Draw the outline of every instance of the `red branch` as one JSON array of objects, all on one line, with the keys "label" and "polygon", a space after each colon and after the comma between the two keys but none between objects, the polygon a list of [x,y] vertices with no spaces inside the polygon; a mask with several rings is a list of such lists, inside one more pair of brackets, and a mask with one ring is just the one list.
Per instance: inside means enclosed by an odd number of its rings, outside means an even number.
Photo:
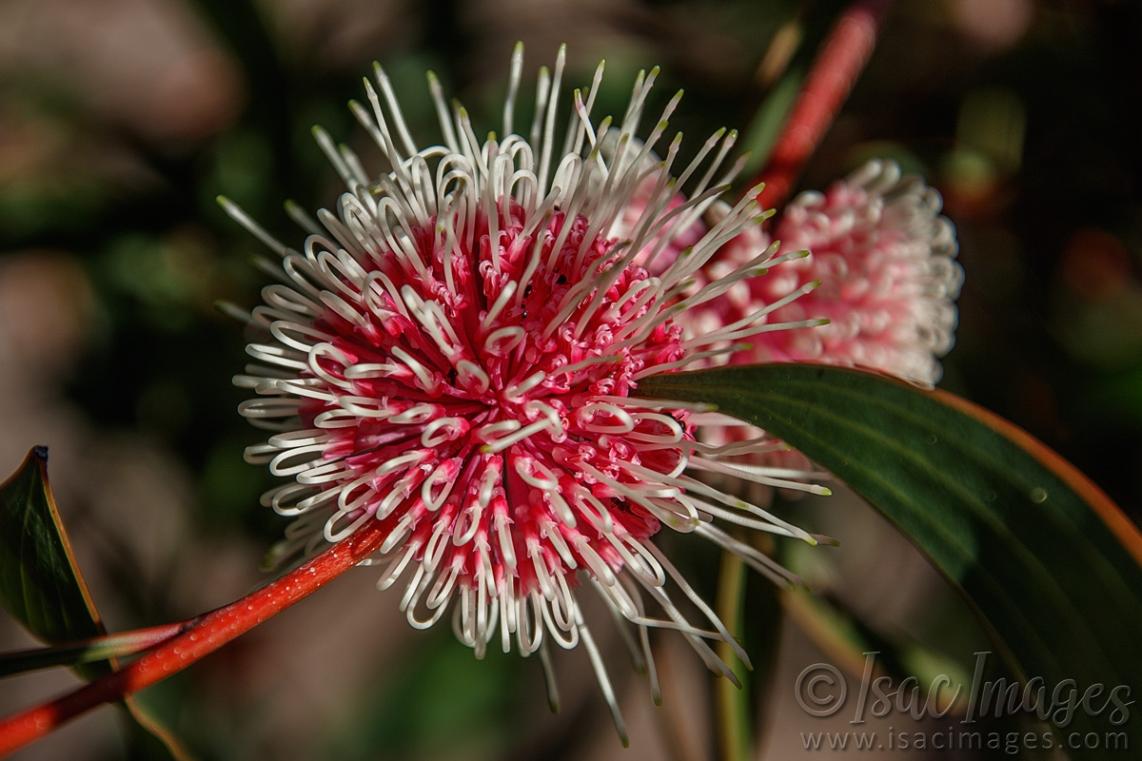
[{"label": "red branch", "polygon": [[757,198],[763,207],[776,207],[787,198],[804,165],[820,143],[868,60],[875,45],[880,24],[889,0],[862,0],[855,3],[844,12],[830,33],[808,74],[805,84],[775,145],[765,169],[758,179],[767,184]]},{"label": "red branch", "polygon": [[66,722],[97,706],[118,700],[160,681],[180,671],[304,598],[372,553],[381,545],[384,538],[380,522],[370,521],[349,537],[293,571],[245,597],[202,617],[183,632],[142,655],[139,659],[117,671],[56,699],[0,721],[0,757],[47,734]]}]

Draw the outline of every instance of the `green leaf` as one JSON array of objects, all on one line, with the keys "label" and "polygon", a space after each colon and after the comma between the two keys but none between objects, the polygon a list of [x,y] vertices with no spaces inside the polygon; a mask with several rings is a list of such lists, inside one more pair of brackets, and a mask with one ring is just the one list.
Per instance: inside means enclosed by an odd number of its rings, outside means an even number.
[{"label": "green leaf", "polygon": [[[47,447],[36,447],[31,450],[18,470],[0,486],[0,605],[37,637],[53,645],[103,638],[106,633],[74,558],[47,476]],[[133,735],[138,735],[149,757],[158,759],[157,751],[172,759],[189,759],[189,754],[174,737],[133,699],[126,699],[123,707],[133,720]],[[75,670],[86,678],[107,673],[115,666],[113,661],[76,665],[82,657],[77,657]]]},{"label": "green leaf", "polygon": [[92,638],[104,633],[98,614],[73,560],[72,553],[47,481],[47,450],[42,446],[31,451],[17,472],[0,486],[0,603],[34,635],[48,642],[62,642]]},{"label": "green leaf", "polygon": [[[1052,451],[1015,426],[951,394],[926,391],[872,373],[814,365],[776,364],[725,368],[647,378],[640,383],[640,395],[714,404],[723,412],[755,424],[778,436],[845,481],[904,533],[972,603],[1018,677],[1043,679],[1050,689],[1074,679],[1080,695],[1092,685],[1103,685],[1099,705],[1114,688],[1134,690],[1142,683],[1138,644],[1142,636],[1142,535],[1103,492]],[[1060,739],[1074,732],[1124,732],[1132,749],[1142,747],[1142,720],[1112,725],[1108,710],[1092,717],[1080,708],[1066,726],[1056,726]],[[1104,750],[1071,749],[1071,758],[1104,758]]]},{"label": "green leaf", "polygon": [[756,113],[745,134],[742,147],[747,151],[748,159],[743,169],[744,174],[751,177],[763,168],[791,111],[805,76],[803,66],[798,65],[785,72],[772,89]]}]

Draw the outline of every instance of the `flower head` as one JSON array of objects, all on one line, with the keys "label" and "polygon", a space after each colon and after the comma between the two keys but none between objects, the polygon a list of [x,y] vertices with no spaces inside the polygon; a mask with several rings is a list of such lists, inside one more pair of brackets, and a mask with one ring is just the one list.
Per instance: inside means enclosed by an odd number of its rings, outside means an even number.
[{"label": "flower head", "polygon": [[[279,282],[269,286],[248,319],[266,335],[247,349],[256,362],[235,382],[255,392],[240,412],[273,435],[246,454],[288,481],[264,495],[265,504],[294,520],[287,530],[288,550],[302,553],[341,540],[369,521],[381,521],[388,535],[374,562],[383,564],[379,586],[404,585],[401,607],[413,627],[427,628],[449,613],[458,638],[480,654],[491,643],[526,654],[583,644],[619,722],[609,683],[577,598],[590,587],[620,616],[639,627],[642,655],[649,661],[646,627],[680,629],[709,667],[733,677],[706,641],[733,638],[653,541],[662,526],[712,539],[778,580],[785,574],[766,557],[718,528],[726,522],[814,542],[807,533],[695,476],[711,472],[765,484],[823,491],[795,480],[796,474],[736,463],[737,458],[775,446],[765,438],[721,448],[702,444],[699,427],[734,423],[695,407],[638,397],[639,379],[730,350],[737,336],[778,329],[763,309],[726,335],[705,336],[686,333],[677,318],[721,293],[722,286],[689,287],[705,263],[760,215],[752,192],[688,242],[687,254],[655,267],[664,249],[696,224],[736,175],[740,165],[723,167],[735,136],[722,130],[711,137],[687,166],[674,168],[681,135],[674,137],[661,161],[648,160],[680,98],[673,98],[642,142],[635,138],[657,70],[638,76],[623,118],[592,121],[602,64],[588,89],[573,91],[569,123],[556,140],[565,57],[561,50],[551,76],[541,69],[529,138],[516,131],[513,111],[521,75],[522,49],[513,58],[502,135],[479,140],[463,107],[449,108],[430,74],[443,142],[418,148],[382,69],[365,87],[370,107],[351,106],[390,166],[378,176],[367,175],[357,157],[318,131],[318,140],[347,185],[335,212],[293,213],[309,232],[300,252],[279,243],[227,200],[223,206],[280,256]],[[727,273],[731,283],[757,270],[756,256]],[[629,212],[636,193],[643,208]],[[692,624],[683,607],[704,621]]]},{"label": "flower head", "polygon": [[[942,373],[938,359],[951,348],[956,320],[955,300],[962,282],[962,271],[955,260],[956,240],[952,224],[940,214],[940,195],[916,177],[902,177],[899,168],[891,162],[872,161],[823,193],[803,192],[784,209],[773,236],[786,260],[772,259],[770,275],[741,282],[702,311],[689,313],[696,330],[710,331],[802,291],[804,295],[773,312],[774,320],[794,321],[809,316],[828,318],[829,324],[815,329],[772,332],[750,338],[751,348],[732,357],[732,362],[813,361],[868,367],[923,384],[934,384]],[[702,273],[704,281],[717,282],[772,241],[759,226],[749,227],[709,262]]]}]

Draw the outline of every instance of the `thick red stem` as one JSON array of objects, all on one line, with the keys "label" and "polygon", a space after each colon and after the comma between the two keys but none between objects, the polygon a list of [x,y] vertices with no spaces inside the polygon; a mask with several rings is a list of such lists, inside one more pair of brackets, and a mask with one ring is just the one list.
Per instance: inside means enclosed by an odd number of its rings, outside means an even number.
[{"label": "thick red stem", "polygon": [[880,24],[889,0],[862,0],[848,7],[831,31],[809,72],[802,90],[759,178],[767,185],[757,197],[764,208],[775,208],[787,198],[807,161],[819,144],[848,95],[874,49]]},{"label": "thick red stem", "polygon": [[380,522],[370,521],[352,535],[288,574],[245,597],[202,617],[183,633],[164,642],[121,669],[56,699],[0,721],[0,756],[5,755],[47,734],[66,722],[97,706],[118,700],[177,673],[312,593],[372,553],[382,544],[384,537]]}]

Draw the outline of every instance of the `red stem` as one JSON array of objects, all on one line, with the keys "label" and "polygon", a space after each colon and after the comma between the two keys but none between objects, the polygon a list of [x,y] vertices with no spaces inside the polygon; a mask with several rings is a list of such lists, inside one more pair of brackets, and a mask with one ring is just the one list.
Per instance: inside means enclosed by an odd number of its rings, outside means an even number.
[{"label": "red stem", "polygon": [[384,538],[380,522],[370,521],[349,537],[298,568],[245,597],[203,616],[181,634],[164,642],[121,669],[49,702],[0,721],[0,756],[5,755],[47,734],[64,723],[101,704],[116,701],[175,674],[312,593],[372,553],[381,545]]},{"label": "red stem", "polygon": [[807,76],[805,84],[773,149],[766,167],[758,179],[767,185],[757,197],[763,207],[773,208],[781,204],[788,196],[804,165],[820,143],[868,60],[875,45],[880,24],[889,0],[860,0],[846,10],[831,31]]}]

